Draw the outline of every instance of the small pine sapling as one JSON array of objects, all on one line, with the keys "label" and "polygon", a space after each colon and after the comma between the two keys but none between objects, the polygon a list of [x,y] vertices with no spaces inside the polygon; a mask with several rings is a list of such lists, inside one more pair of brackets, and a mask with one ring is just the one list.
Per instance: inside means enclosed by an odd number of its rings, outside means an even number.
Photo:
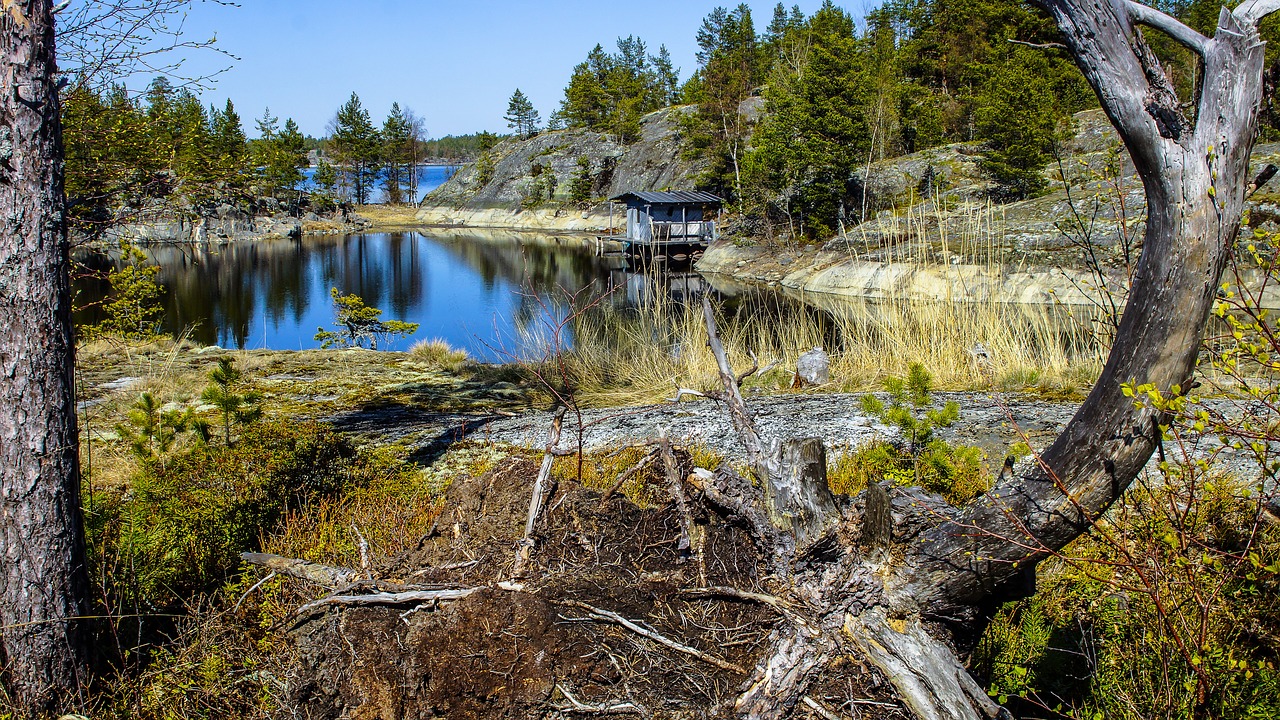
[{"label": "small pine sapling", "polygon": [[934,408],[931,394],[934,380],[922,364],[912,363],[906,378],[892,377],[886,380],[884,385],[889,397],[888,404],[873,395],[863,395],[862,404],[864,411],[899,431],[903,437],[904,447],[886,443],[877,444],[861,451],[867,462],[876,466],[880,474],[900,484],[917,485],[942,494],[950,503],[959,504],[971,500],[986,489],[987,481],[982,465],[982,452],[976,447],[952,445],[934,436],[937,430],[949,427],[960,418],[959,404],[951,400],[940,408]]},{"label": "small pine sapling", "polygon": [[234,360],[227,357],[219,358],[218,367],[210,372],[211,384],[202,392],[201,399],[216,407],[223,416],[224,444],[230,447],[232,425],[250,425],[262,417],[261,394],[251,390],[241,390],[242,371],[235,367]]}]

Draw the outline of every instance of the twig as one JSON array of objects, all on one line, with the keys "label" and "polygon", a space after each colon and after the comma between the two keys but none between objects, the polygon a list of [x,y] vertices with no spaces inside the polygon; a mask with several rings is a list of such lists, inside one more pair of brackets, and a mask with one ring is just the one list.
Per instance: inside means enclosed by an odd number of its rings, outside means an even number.
[{"label": "twig", "polygon": [[826,720],[845,720],[827,708],[810,696],[804,696],[801,702]]},{"label": "twig", "polygon": [[361,595],[337,595],[324,598],[305,604],[298,608],[297,613],[304,614],[312,610],[329,606],[397,605],[406,604],[460,600],[484,588],[475,587],[472,588],[413,591],[394,593],[383,592]]},{"label": "twig", "polygon": [[1024,46],[1036,49],[1058,49],[1065,50],[1068,48],[1063,44],[1054,42],[1044,43],[1035,43],[1013,39],[1008,39],[1007,41],[1012,44]]},{"label": "twig", "polygon": [[[694,553],[693,543],[694,539],[694,525],[687,495],[685,491],[678,463],[671,446],[666,427],[660,429],[659,440],[659,447],[670,492],[680,518],[681,528],[681,535],[678,545],[679,561],[683,562],[689,559]],[[706,574],[701,549],[701,542],[697,551],[697,559],[699,582],[706,583]]]},{"label": "twig", "polygon": [[471,561],[455,563],[437,567],[430,567],[421,569],[409,574],[406,578],[410,578],[434,572],[443,572],[468,568],[476,565],[480,563],[481,559],[471,560]]},{"label": "twig", "polygon": [[600,507],[603,508],[611,497],[632,477],[642,470],[654,460],[659,455],[659,451],[652,450],[633,466],[621,474],[612,486],[605,491],[600,500]]},{"label": "twig", "polygon": [[610,714],[633,713],[645,716],[649,714],[646,709],[629,701],[612,705],[598,704],[588,704],[580,701],[563,685],[556,683],[555,689],[561,693],[568,702],[569,706],[559,706],[557,710],[594,714]]},{"label": "twig", "polygon": [[776,596],[766,594],[743,591],[736,588],[724,586],[693,588],[680,590],[677,594],[692,597],[721,597],[763,604],[775,609],[778,613],[813,637],[817,637],[820,633],[813,624],[800,615],[791,605],[784,600]]},{"label": "twig", "polygon": [[559,443],[564,417],[568,408],[562,405],[557,411],[553,419],[552,427],[539,472],[535,482],[529,507],[524,536],[520,542],[512,577],[518,578],[523,576],[534,546],[533,536],[537,522],[548,494],[551,481],[551,473],[556,447]]},{"label": "twig", "polygon": [[708,394],[698,391],[686,388],[683,388],[676,384],[676,393],[674,398],[666,398],[666,402],[676,403],[680,403],[683,397],[686,396],[702,398],[709,398]]},{"label": "twig", "polygon": [[[741,395],[738,380],[729,362],[715,322],[714,312],[709,296],[703,295],[704,320],[708,335],[708,344],[716,360],[722,385],[724,389],[724,399],[729,409],[732,421],[742,440],[752,466],[758,473],[766,471],[767,465],[763,442]],[[767,473],[759,479],[766,480]]]},{"label": "twig", "polygon": [[656,632],[639,625],[614,612],[603,610],[579,601],[571,600],[558,601],[558,604],[577,608],[588,612],[592,619],[613,623],[676,651],[690,655],[720,668],[742,675],[750,674],[746,669],[717,657],[670,639]]},{"label": "twig", "polygon": [[234,611],[238,612],[242,604],[247,597],[266,583],[277,576],[277,571],[272,571],[256,583],[243,594],[234,607]]}]

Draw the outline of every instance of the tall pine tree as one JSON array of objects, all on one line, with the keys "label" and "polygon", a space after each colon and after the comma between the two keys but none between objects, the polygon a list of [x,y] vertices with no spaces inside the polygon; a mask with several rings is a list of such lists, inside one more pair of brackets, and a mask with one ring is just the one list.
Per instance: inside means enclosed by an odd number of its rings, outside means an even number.
[{"label": "tall pine tree", "polygon": [[368,202],[379,175],[381,143],[377,129],[373,126],[369,113],[363,106],[357,94],[353,92],[348,101],[341,106],[332,122],[329,142],[331,152],[338,164],[340,190],[358,205]]}]

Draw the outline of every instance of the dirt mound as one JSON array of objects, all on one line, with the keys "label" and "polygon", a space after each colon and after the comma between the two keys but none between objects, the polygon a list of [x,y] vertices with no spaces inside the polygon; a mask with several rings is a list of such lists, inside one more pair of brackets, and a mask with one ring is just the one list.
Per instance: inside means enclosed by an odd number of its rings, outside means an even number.
[{"label": "dirt mound", "polygon": [[[384,562],[380,576],[429,586],[483,588],[455,603],[329,609],[304,621],[293,632],[307,680],[294,694],[300,711],[308,717],[393,718],[552,718],[604,713],[661,718],[727,718],[750,670],[778,630],[780,611],[748,596],[765,592],[767,569],[746,531],[705,503],[695,487],[683,484],[691,510],[687,521],[671,501],[652,509],[641,508],[620,494],[602,502],[600,493],[566,482],[551,495],[537,534],[533,568],[517,587],[509,582],[517,545],[523,532],[537,466],[522,459],[481,476],[459,481],[452,487],[435,533],[407,555]],[[847,716],[889,690],[877,674],[852,661],[836,664],[809,693],[829,708],[844,707]],[[686,521],[693,527],[694,553],[680,551]],[[691,468],[686,454],[676,455],[684,478]],[[893,707],[882,706],[877,717],[897,717]]]}]

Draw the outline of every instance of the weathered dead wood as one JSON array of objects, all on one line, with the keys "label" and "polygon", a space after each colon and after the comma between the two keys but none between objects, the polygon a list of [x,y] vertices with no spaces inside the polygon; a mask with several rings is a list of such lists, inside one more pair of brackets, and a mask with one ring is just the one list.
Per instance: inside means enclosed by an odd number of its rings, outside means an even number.
[{"label": "weathered dead wood", "polygon": [[994,720],[1011,717],[1007,711],[996,705],[976,683],[947,647],[932,637],[916,619],[889,619],[882,608],[876,607],[858,616],[847,615],[844,632],[857,646],[865,657],[885,675],[897,690],[899,699],[921,720]]},{"label": "weathered dead wood", "polygon": [[880,483],[870,483],[863,496],[864,508],[860,540],[865,550],[869,553],[888,548],[892,538],[892,508],[890,495]]},{"label": "weathered dead wood", "polygon": [[266,568],[278,574],[311,582],[324,587],[333,588],[352,583],[361,579],[361,572],[351,568],[338,567],[270,554],[260,553],[242,553],[240,557],[243,562]]},{"label": "weathered dead wood", "polygon": [[806,696],[802,698],[802,703],[825,720],[845,720],[840,716],[810,696]]},{"label": "weathered dead wood", "polygon": [[758,663],[748,682],[748,687],[735,702],[735,711],[739,717],[755,720],[788,717],[805,692],[813,674],[832,660],[832,643],[824,637],[814,637],[800,629],[787,625],[774,630],[770,650]]},{"label": "weathered dead wood", "polygon": [[617,625],[671,649],[691,656],[715,666],[742,675],[747,675],[748,671],[744,668],[713,655],[673,640],[640,625],[612,611],[604,610],[576,600],[561,600],[555,602],[563,606],[572,607],[585,611],[592,619]]},{"label": "weathered dead wood", "polygon": [[801,554],[841,519],[827,481],[827,468],[825,446],[820,438],[786,439],[775,448],[769,463],[771,472],[765,487],[765,501],[772,523],[781,530],[792,533],[795,538],[796,554]]},{"label": "weathered dead wood", "polygon": [[370,581],[374,580],[372,572],[369,544],[357,526],[353,523],[350,527],[358,542],[358,547],[361,559],[361,567],[366,580]]},{"label": "weathered dead wood", "polygon": [[[921,534],[886,586],[892,602],[899,610],[962,618],[978,603],[996,594],[1046,556],[1061,549],[1096,521],[1131,484],[1156,449],[1157,435],[1149,431],[1163,419],[1157,410],[1138,407],[1122,393],[1122,385],[1151,385],[1165,393],[1190,387],[1200,340],[1241,220],[1261,96],[1264,46],[1255,27],[1258,19],[1280,6],[1275,0],[1245,3],[1234,13],[1223,8],[1211,40],[1178,27],[1176,21],[1125,1],[1034,0],[1056,20],[1066,42],[1124,142],[1144,184],[1148,213],[1143,245],[1129,299],[1110,355],[1098,381],[1079,411],[1026,477],[1011,477],[953,519]],[[1184,126],[1162,99],[1168,82],[1134,26],[1138,23],[1159,27],[1203,57],[1203,80],[1192,123]]]},{"label": "weathered dead wood", "polygon": [[660,432],[659,451],[663,461],[664,473],[668,483],[668,488],[681,523],[681,536],[678,541],[677,550],[681,563],[692,558],[696,560],[699,583],[706,584],[706,571],[702,553],[703,534],[699,528],[695,528],[689,500],[684,488],[684,480],[665,428]]},{"label": "weathered dead wood", "polygon": [[708,335],[708,345],[712,352],[716,362],[723,389],[723,398],[728,408],[732,422],[744,445],[751,465],[759,474],[762,480],[768,477],[765,448],[755,424],[754,419],[747,408],[741,394],[738,380],[729,362],[723,344],[720,339],[712,305],[709,296],[704,294],[702,299],[704,320]]},{"label": "weathered dead wood", "polygon": [[524,535],[519,545],[513,571],[513,577],[523,577],[535,544],[533,536],[546,499],[551,489],[551,472],[554,461],[556,449],[560,439],[563,421],[567,408],[561,405],[554,416],[551,430],[542,461],[532,492]]},{"label": "weathered dead wood", "polygon": [[695,468],[688,478],[690,484],[702,491],[707,500],[745,522],[753,543],[771,563],[771,572],[780,579],[788,574],[794,544],[790,535],[778,532],[765,512],[758,488],[727,465],[723,465],[714,472],[701,468]]},{"label": "weathered dead wood", "polygon": [[399,605],[461,600],[483,589],[482,586],[472,588],[456,588],[429,590],[418,590],[394,593],[382,592],[357,595],[332,595],[300,606],[295,613],[302,615],[317,609],[335,606]]},{"label": "weathered dead wood", "polygon": [[736,588],[721,586],[683,589],[678,591],[679,595],[687,597],[727,598],[740,601],[763,604],[772,608],[789,621],[811,636],[817,637],[821,632],[812,621],[806,618],[793,606],[777,596],[740,590]]}]

